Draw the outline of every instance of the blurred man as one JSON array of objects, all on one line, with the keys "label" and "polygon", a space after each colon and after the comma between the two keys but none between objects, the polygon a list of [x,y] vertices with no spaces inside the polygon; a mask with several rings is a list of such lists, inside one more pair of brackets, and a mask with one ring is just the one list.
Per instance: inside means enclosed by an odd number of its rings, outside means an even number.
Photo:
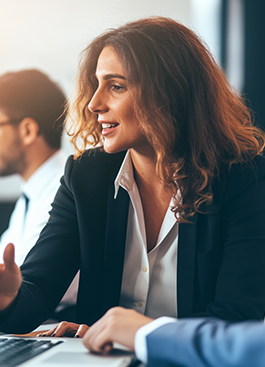
[{"label": "blurred man", "polygon": [[[18,266],[22,264],[28,252],[34,245],[41,231],[48,219],[52,201],[59,185],[59,181],[62,176],[66,157],[60,149],[63,129],[65,97],[59,86],[38,70],[25,70],[17,72],[11,72],[0,76],[0,177],[18,174],[22,179],[22,194],[16,204],[10,220],[8,229],[2,234],[0,241],[0,261],[2,262],[3,251],[8,243],[12,242],[15,246],[15,260]],[[71,287],[64,299],[67,305],[75,303],[77,285]]]},{"label": "blurred man", "polygon": [[59,180],[63,173],[65,158],[64,154],[60,151],[63,126],[65,97],[61,89],[44,74],[37,70],[24,70],[24,71],[8,73],[0,76],[0,177],[18,174],[23,179],[22,190],[23,194],[18,200],[10,220],[9,227],[1,236],[0,247],[1,261],[4,248],[10,242],[15,244],[15,261],[20,266],[28,252],[35,243],[41,230],[47,221],[51,203],[59,185]]}]

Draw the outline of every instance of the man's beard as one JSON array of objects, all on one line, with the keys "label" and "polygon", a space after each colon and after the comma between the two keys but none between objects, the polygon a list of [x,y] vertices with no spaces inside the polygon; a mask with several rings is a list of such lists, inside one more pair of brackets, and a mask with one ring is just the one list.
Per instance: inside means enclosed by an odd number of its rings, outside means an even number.
[{"label": "man's beard", "polygon": [[21,144],[19,140],[15,140],[10,148],[9,146],[9,152],[3,153],[5,154],[0,154],[0,177],[4,177],[9,176],[15,174],[21,174],[25,169],[26,165],[26,161],[25,154],[21,147]]}]

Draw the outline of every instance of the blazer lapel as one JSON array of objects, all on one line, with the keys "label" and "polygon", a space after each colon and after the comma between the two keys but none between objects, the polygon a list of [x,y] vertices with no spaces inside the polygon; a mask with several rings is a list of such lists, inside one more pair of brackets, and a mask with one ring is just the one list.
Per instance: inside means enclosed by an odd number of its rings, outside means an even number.
[{"label": "blazer lapel", "polygon": [[177,269],[177,293],[178,315],[179,318],[187,317],[192,314],[193,308],[194,286],[194,282],[196,251],[196,244],[197,222],[197,218],[198,214],[196,213],[193,218],[193,223],[180,223],[179,228],[178,258]]},{"label": "blazer lapel", "polygon": [[102,304],[105,312],[110,308],[119,304],[124,262],[124,257],[126,240],[129,196],[126,190],[121,187],[119,189],[118,195],[116,199],[114,199],[114,183],[109,187],[108,198],[108,204],[107,217],[106,232],[105,247],[104,262],[105,282],[102,296],[103,300]]}]

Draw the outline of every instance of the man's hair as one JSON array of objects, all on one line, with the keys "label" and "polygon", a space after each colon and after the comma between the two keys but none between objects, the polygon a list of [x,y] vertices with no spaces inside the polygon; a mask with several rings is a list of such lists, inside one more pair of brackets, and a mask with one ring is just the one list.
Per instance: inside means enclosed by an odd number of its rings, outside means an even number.
[{"label": "man's hair", "polygon": [[[96,38],[84,51],[81,59],[76,98],[69,107],[69,115],[72,122],[69,132],[76,149],[76,157],[82,153],[88,142],[96,145],[102,142],[101,127],[95,114],[91,113],[87,107],[98,86],[98,82],[95,76],[98,58],[104,47],[112,47],[120,58],[127,76],[127,82],[133,98],[135,116],[140,123],[140,128],[156,152],[156,170],[162,182],[173,189],[175,196],[179,188],[183,201],[176,203],[174,211],[179,213],[179,220],[184,221],[212,202],[213,196],[211,188],[214,177],[218,176],[223,167],[230,168],[232,164],[249,161],[264,149],[264,134],[252,124],[251,115],[242,98],[234,91],[220,68],[206,47],[197,35],[183,25],[169,18],[153,17],[128,23],[116,29],[111,29]],[[80,137],[84,145],[78,148]]]},{"label": "man's hair", "polygon": [[52,81],[43,73],[37,70],[32,69],[30,70],[24,70],[16,72],[10,72],[0,76],[0,109],[10,118],[10,122],[16,123],[27,117],[34,119],[37,123],[39,127],[39,132],[43,137],[48,145],[52,148],[59,149],[61,145],[61,139],[63,128],[63,124],[65,116],[64,112],[65,102],[65,95],[57,84]]}]

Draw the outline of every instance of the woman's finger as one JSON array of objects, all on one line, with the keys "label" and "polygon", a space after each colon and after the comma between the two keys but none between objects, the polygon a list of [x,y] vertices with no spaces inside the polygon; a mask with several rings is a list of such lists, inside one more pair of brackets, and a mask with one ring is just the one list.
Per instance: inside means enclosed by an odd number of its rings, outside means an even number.
[{"label": "woman's finger", "polygon": [[57,326],[53,328],[42,333],[37,334],[36,336],[38,337],[42,337],[47,336],[47,333],[52,333],[50,335],[55,331],[58,325],[55,325]]},{"label": "woman's finger", "polygon": [[89,328],[86,324],[81,324],[76,332],[77,333],[73,336],[76,338],[83,338],[86,332]]},{"label": "woman's finger", "polygon": [[74,336],[79,327],[79,324],[72,323],[66,322],[61,322],[57,327],[55,331],[50,335],[53,337],[70,336]]},{"label": "woman's finger", "polygon": [[64,322],[61,322],[55,327],[44,333],[38,335],[41,336],[50,336],[55,337],[70,336],[74,336],[78,329],[80,325],[79,324],[71,323],[63,321]]}]

